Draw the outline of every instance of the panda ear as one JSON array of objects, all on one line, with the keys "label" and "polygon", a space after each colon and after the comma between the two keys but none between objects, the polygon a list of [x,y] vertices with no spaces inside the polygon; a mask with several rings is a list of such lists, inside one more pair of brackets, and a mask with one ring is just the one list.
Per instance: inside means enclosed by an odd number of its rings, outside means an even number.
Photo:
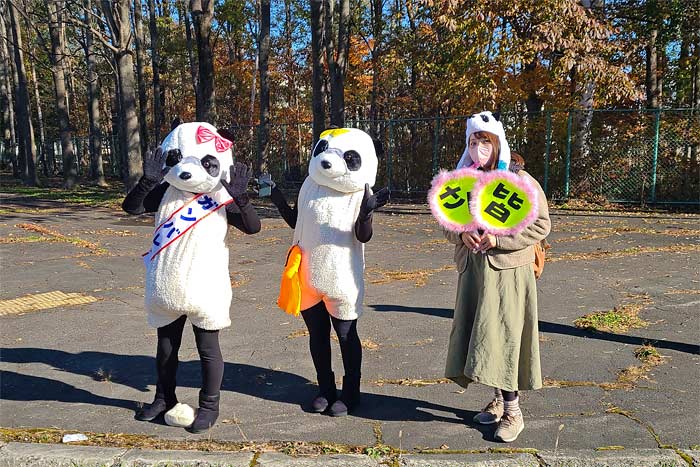
[{"label": "panda ear", "polygon": [[232,142],[234,141],[234,136],[232,132],[225,128],[220,128],[216,130],[220,136]]},{"label": "panda ear", "polygon": [[183,123],[182,119],[178,116],[173,119],[171,123],[171,131],[173,130]]},{"label": "panda ear", "polygon": [[501,112],[493,112],[492,114],[494,118],[496,121],[500,121]]},{"label": "panda ear", "polygon": [[382,142],[378,139],[374,137],[372,137],[372,139],[374,146],[377,159],[383,159],[384,155],[384,148]]}]

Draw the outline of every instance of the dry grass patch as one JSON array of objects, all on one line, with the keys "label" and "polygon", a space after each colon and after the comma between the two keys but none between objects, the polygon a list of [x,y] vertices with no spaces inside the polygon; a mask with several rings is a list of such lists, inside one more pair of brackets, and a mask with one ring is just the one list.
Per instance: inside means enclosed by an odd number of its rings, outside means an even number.
[{"label": "dry grass patch", "polygon": [[408,244],[404,247],[409,250],[423,251],[426,250],[433,251],[437,247],[442,247],[448,245],[449,242],[443,238],[441,239],[434,239],[415,244]]},{"label": "dry grass patch", "polygon": [[666,292],[663,294],[670,295],[682,294],[695,295],[700,294],[700,289],[672,289]]},{"label": "dry grass patch", "polygon": [[544,387],[555,388],[578,387],[597,387],[607,391],[612,390],[629,390],[635,387],[639,380],[644,379],[648,380],[648,373],[655,367],[663,363],[664,359],[653,346],[647,344],[636,349],[634,353],[636,357],[643,363],[637,366],[633,365],[619,371],[614,382],[575,381],[557,380],[546,378],[543,383]]},{"label": "dry grass patch", "polygon": [[[294,456],[309,456],[327,454],[363,454],[367,447],[323,442],[278,441],[260,442],[229,442],[210,439],[192,440],[176,440],[160,439],[150,435],[118,433],[98,433],[81,431],[88,437],[88,441],[73,443],[79,445],[108,447],[168,450],[192,450],[212,452],[224,451],[233,452],[278,452]],[[75,430],[62,430],[50,428],[34,428],[30,429],[14,428],[0,428],[0,442],[46,443],[60,444],[63,435],[77,432]]]},{"label": "dry grass patch", "polygon": [[378,268],[367,268],[366,271],[369,277],[369,282],[372,284],[384,284],[396,281],[414,281],[414,285],[417,287],[425,286],[429,277],[440,272],[454,269],[455,265],[447,265],[440,268],[430,269],[420,269],[407,271],[399,270],[390,270]]},{"label": "dry grass patch", "polygon": [[306,329],[301,329],[294,331],[285,337],[287,338],[285,339],[290,339],[307,336],[309,335],[309,331]]},{"label": "dry grass patch", "polygon": [[380,346],[381,345],[375,342],[370,339],[362,339],[361,341],[361,345],[363,349],[374,351],[372,350],[378,350]]},{"label": "dry grass patch", "polygon": [[17,237],[10,233],[7,237],[0,237],[0,244],[26,243],[37,243],[44,242],[49,243],[54,242],[58,242],[59,240],[50,237],[46,237],[39,235],[34,235]]},{"label": "dry grass patch", "polygon": [[13,207],[4,207],[0,209],[0,215],[19,214],[43,214],[54,213],[64,211],[64,209],[54,208],[35,208]]},{"label": "dry grass patch", "polygon": [[631,328],[639,328],[646,327],[649,323],[638,316],[639,312],[647,306],[653,303],[653,299],[647,293],[626,293],[627,299],[633,301],[630,303],[624,303],[610,310],[591,313],[583,316],[574,321],[574,325],[579,328],[593,331],[615,333],[623,333],[627,331]]},{"label": "dry grass patch", "polygon": [[690,229],[681,227],[675,228],[666,228],[662,230],[658,230],[650,228],[640,227],[622,226],[620,227],[606,227],[585,229],[586,234],[583,233],[569,237],[558,239],[555,243],[561,243],[592,240],[610,237],[614,235],[621,236],[632,233],[647,235],[660,235],[670,237],[695,237],[700,236],[700,230],[696,229]]},{"label": "dry grass patch", "polygon": [[663,253],[683,253],[700,252],[700,245],[686,244],[680,244],[678,245],[672,245],[657,247],[644,247],[640,246],[621,250],[611,251],[602,250],[586,253],[566,253],[556,256],[548,256],[547,262],[568,261],[593,260],[604,259],[612,259],[630,256],[637,256],[642,254]]},{"label": "dry grass patch", "polygon": [[132,237],[137,235],[136,233],[128,230],[116,230],[109,228],[105,229],[95,230],[86,230],[82,233],[93,235],[113,236],[122,237]]},{"label": "dry grass patch", "polygon": [[613,308],[613,310],[590,313],[581,317],[574,321],[574,325],[579,328],[589,330],[600,332],[616,333],[617,334],[626,332],[631,328],[639,328],[646,327],[649,323],[638,317],[638,314],[646,304],[632,303]]},{"label": "dry grass patch", "polygon": [[237,288],[248,283],[250,279],[242,273],[236,272],[231,272],[231,285],[233,288]]},{"label": "dry grass patch", "polygon": [[446,378],[431,379],[413,378],[401,378],[399,379],[382,379],[368,382],[370,384],[375,386],[394,385],[416,387],[423,387],[441,384],[446,384],[452,382]]},{"label": "dry grass patch", "polygon": [[29,231],[38,233],[47,237],[54,241],[70,243],[79,247],[89,249],[93,254],[102,255],[107,253],[106,249],[100,248],[98,244],[81,239],[77,237],[66,236],[59,232],[36,224],[28,223],[21,223],[14,226]]},{"label": "dry grass patch", "polygon": [[[361,347],[364,349],[372,351],[375,350],[379,349],[380,345],[380,344],[376,343],[370,339],[361,339]],[[335,342],[339,342],[338,338],[335,334],[331,334],[331,339],[335,341]],[[305,335],[309,335],[307,330]]]},{"label": "dry grass patch", "polygon": [[559,380],[545,378],[543,382],[543,386],[549,388],[557,388],[580,387],[597,387],[604,390],[624,389],[629,387],[617,382],[605,382],[583,381]]},{"label": "dry grass patch", "polygon": [[620,371],[617,377],[618,382],[629,385],[634,385],[641,379],[649,379],[648,374],[654,367],[658,366],[664,362],[665,358],[659,354],[656,348],[647,344],[638,348],[634,351],[635,357],[643,363],[637,366],[630,366]]}]

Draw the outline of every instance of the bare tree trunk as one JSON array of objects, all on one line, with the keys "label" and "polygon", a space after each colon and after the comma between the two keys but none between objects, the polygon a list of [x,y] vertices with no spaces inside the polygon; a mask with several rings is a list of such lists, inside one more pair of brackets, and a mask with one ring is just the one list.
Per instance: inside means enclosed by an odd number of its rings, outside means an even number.
[{"label": "bare tree trunk", "polygon": [[260,119],[258,135],[258,160],[257,173],[267,172],[268,169],[267,152],[269,140],[270,122],[270,95],[268,65],[270,50],[270,0],[261,0],[260,27],[258,42],[259,56],[260,90]]},{"label": "bare tree trunk", "polygon": [[[692,70],[693,69],[692,79],[693,81],[693,85],[692,106],[694,110],[693,114],[690,118],[700,119],[699,111],[700,113],[700,32],[696,29],[694,35],[695,35],[695,39]],[[697,176],[700,176],[700,142],[696,142],[691,146],[690,155],[690,164],[691,172],[697,181]]]},{"label": "bare tree trunk", "polygon": [[127,192],[135,186],[142,174],[142,159],[136,103],[136,84],[132,52],[129,47],[131,36],[130,8],[131,2],[127,0],[101,0],[100,5],[110,31],[112,43],[111,48],[118,77],[120,121],[119,130],[121,151],[123,158],[123,176]]},{"label": "bare tree trunk", "polygon": [[312,37],[311,41],[312,49],[312,101],[313,123],[313,144],[317,141],[320,135],[325,128],[325,108],[323,96],[323,74],[322,55],[324,40],[324,7],[323,0],[311,0],[311,31]]},{"label": "bare tree trunk", "polygon": [[146,60],[145,55],[145,38],[143,29],[142,0],[135,0],[133,5],[134,11],[133,17],[134,21],[136,56],[136,73],[138,92],[140,139],[141,153],[143,154],[149,149],[148,114],[148,102],[144,72]]},{"label": "bare tree trunk", "polygon": [[136,86],[133,68],[133,57],[129,51],[124,51],[115,56],[119,73],[120,98],[120,104],[122,111],[123,119],[122,124],[125,134],[122,142],[125,146],[127,158],[127,177],[125,181],[128,191],[135,186],[142,174],[142,157],[140,149],[139,127],[136,109]]},{"label": "bare tree trunk", "polygon": [[[0,101],[2,132],[2,136],[4,143],[5,155],[11,162],[14,177],[18,177],[19,173],[16,162],[14,116],[13,101],[14,101],[12,79],[12,68],[6,40],[0,40]],[[4,8],[0,8],[0,37],[8,37],[8,32],[5,22],[5,13]]]},{"label": "bare tree trunk", "polygon": [[646,51],[646,78],[645,82],[646,92],[647,108],[655,109],[659,108],[659,103],[660,93],[658,85],[657,62],[658,62],[657,53],[657,42],[658,30],[654,29],[649,32],[649,40],[645,49]]},{"label": "bare tree trunk", "polygon": [[[588,76],[583,76],[582,79],[583,84],[580,90],[581,96],[579,101],[579,105],[582,111],[577,113],[576,132],[574,139],[574,153],[577,154],[577,162],[585,167],[590,167],[594,163],[590,160],[590,138],[593,115],[595,82]],[[589,10],[598,9],[602,7],[600,0],[582,0],[582,6]],[[574,92],[580,92],[577,88]]]},{"label": "bare tree trunk", "polygon": [[39,127],[39,136],[38,157],[42,165],[43,173],[45,177],[49,177],[49,168],[47,165],[46,151],[45,130],[43,114],[39,89],[39,84],[35,66],[33,60],[30,60],[30,72],[32,77],[34,94],[37,110],[37,120]]},{"label": "bare tree trunk", "polygon": [[149,14],[149,30],[151,43],[153,78],[153,92],[154,132],[155,144],[160,144],[160,134],[161,128],[165,119],[164,112],[165,102],[161,94],[160,77],[161,68],[160,47],[159,36],[157,28],[155,0],[148,0]]},{"label": "bare tree trunk", "polygon": [[[337,31],[337,41],[334,43],[332,39],[333,31],[333,19],[334,15],[333,8],[329,8],[326,12],[326,26],[327,47],[326,49],[330,83],[330,124],[343,128],[345,117],[344,87],[347,65],[347,58],[349,50],[349,42],[350,38],[349,29],[349,23],[350,9],[349,0],[340,0],[340,10],[338,14]],[[327,5],[332,5],[335,0],[331,0]]]},{"label": "bare tree trunk", "polygon": [[[87,105],[89,124],[89,139],[90,167],[89,176],[91,180],[99,186],[106,186],[102,157],[102,135],[100,125],[100,95],[99,78],[97,73],[97,69],[96,57],[94,51],[94,41],[92,32],[89,28],[85,28],[85,51],[87,66],[87,84],[88,98]],[[86,12],[84,22],[89,25],[92,25],[91,14],[92,9],[91,0],[85,0],[85,7]]]},{"label": "bare tree trunk", "polygon": [[9,12],[13,43],[15,68],[17,74],[16,87],[16,97],[18,128],[20,136],[19,140],[22,151],[20,155],[23,159],[22,176],[25,184],[31,186],[40,186],[36,170],[36,151],[33,128],[31,117],[31,104],[27,87],[26,69],[24,64],[23,41],[19,19],[19,15],[13,2],[9,2]]},{"label": "bare tree trunk", "polygon": [[56,102],[56,109],[58,116],[58,125],[62,151],[64,188],[73,188],[77,181],[76,158],[73,146],[68,107],[65,76],[64,72],[65,60],[63,37],[61,33],[61,26],[62,20],[61,16],[64,5],[62,1],[52,1],[47,4],[49,15],[49,28],[51,43],[51,51],[50,55]]},{"label": "bare tree trunk", "polygon": [[[40,92],[40,88],[39,79],[36,72],[35,60],[29,60],[29,72],[27,79],[32,82],[32,89],[34,93],[34,98],[36,103],[37,113],[36,121],[39,126],[39,143],[36,148],[37,150],[37,160],[41,163],[44,176],[48,178],[49,172],[45,155],[46,150],[45,141],[45,129],[42,104]],[[36,56],[36,50],[33,46],[33,41],[29,36],[32,26],[26,15],[24,18],[24,25],[27,31],[27,37],[29,42],[26,47],[31,47],[30,54]]]},{"label": "bare tree trunk", "polygon": [[259,54],[257,49],[254,61],[254,69],[252,74],[251,87],[250,97],[249,114],[249,122],[251,134],[251,139],[252,137],[253,128],[254,122],[255,98],[257,89],[257,78],[259,67]]},{"label": "bare tree trunk", "polygon": [[191,11],[194,27],[198,53],[199,67],[199,74],[198,87],[201,100],[200,105],[197,109],[197,119],[200,121],[206,121],[216,125],[215,92],[215,84],[214,63],[212,45],[212,28],[211,24],[213,16],[215,0],[191,0]]},{"label": "bare tree trunk", "polygon": [[198,81],[198,70],[195,61],[193,49],[192,28],[189,16],[186,11],[184,15],[186,38],[186,46],[188,53],[188,64],[189,62],[191,80],[195,97],[196,110],[201,108],[201,99]]},{"label": "bare tree trunk", "polygon": [[380,91],[380,69],[381,65],[380,60],[382,52],[383,32],[384,23],[383,20],[383,8],[384,4],[383,0],[371,0],[372,30],[374,41],[371,53],[372,69],[372,86],[369,115],[370,121],[371,133],[375,138],[379,136],[377,131],[378,109],[378,99]]}]

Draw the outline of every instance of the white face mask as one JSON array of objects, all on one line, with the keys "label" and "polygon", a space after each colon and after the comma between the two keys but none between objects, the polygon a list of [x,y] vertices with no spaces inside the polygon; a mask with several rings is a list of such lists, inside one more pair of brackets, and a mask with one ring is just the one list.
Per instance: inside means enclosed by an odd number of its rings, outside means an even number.
[{"label": "white face mask", "polygon": [[470,141],[469,148],[469,155],[474,164],[477,168],[480,167],[486,166],[490,160],[493,148],[490,142],[489,143],[479,142]]}]

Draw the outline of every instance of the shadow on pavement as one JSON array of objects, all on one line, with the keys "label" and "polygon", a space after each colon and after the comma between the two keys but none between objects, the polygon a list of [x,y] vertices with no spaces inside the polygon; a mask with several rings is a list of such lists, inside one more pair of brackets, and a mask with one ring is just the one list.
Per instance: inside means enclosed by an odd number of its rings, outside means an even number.
[{"label": "shadow on pavement", "polygon": [[[48,365],[58,370],[89,377],[100,382],[123,385],[148,393],[148,385],[155,385],[155,358],[142,355],[124,355],[101,352],[80,352],[74,354],[59,350],[35,348],[1,348],[0,353],[2,362],[21,364],[36,363]],[[317,393],[317,386],[307,379],[292,373],[244,364],[226,362],[222,391],[234,392],[272,401],[295,405],[303,409]],[[370,393],[365,386],[362,395],[362,403],[352,416],[374,420],[389,421],[442,421],[462,424],[466,422],[484,433],[491,432],[490,428],[473,425],[471,420],[476,412],[415,399]],[[3,400],[28,401],[42,400],[92,404],[135,409],[140,402],[151,403],[150,395],[139,402],[98,396],[88,391],[54,379],[19,374],[11,371],[1,371],[0,376],[0,394]],[[199,388],[201,383],[199,360],[180,362],[178,370],[178,387]],[[444,417],[439,412],[454,415]]]},{"label": "shadow on pavement", "polygon": [[9,371],[0,371],[0,394],[3,400],[29,401],[38,400],[47,400],[63,402],[88,404],[119,407],[129,409],[136,409],[135,401],[98,396],[88,391],[63,382],[47,378],[21,374]]},{"label": "shadow on pavement", "polygon": [[[689,344],[685,343],[634,336],[602,332],[596,332],[578,328],[574,326],[543,321],[539,321],[539,332],[568,335],[578,337],[596,339],[635,345],[643,345],[648,344],[660,348],[696,355],[700,355],[700,345]],[[454,310],[445,308],[415,307],[411,307],[399,305],[376,304],[368,306],[378,312],[397,312],[416,313],[445,318],[452,318]]]}]

